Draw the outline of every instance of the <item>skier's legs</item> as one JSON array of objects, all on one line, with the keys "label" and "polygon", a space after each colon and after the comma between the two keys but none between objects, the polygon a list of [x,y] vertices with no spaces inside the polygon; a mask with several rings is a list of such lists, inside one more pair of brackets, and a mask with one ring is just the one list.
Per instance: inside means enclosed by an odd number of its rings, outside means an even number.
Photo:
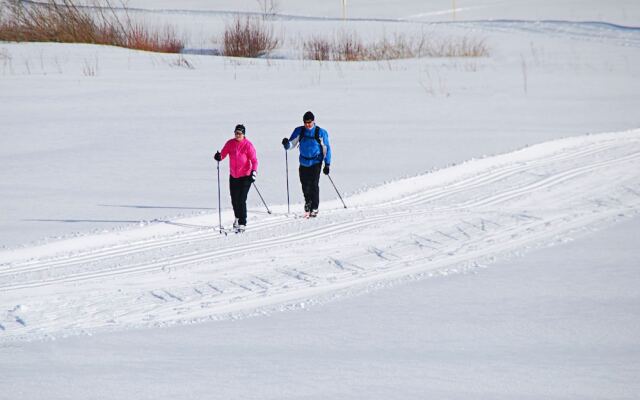
[{"label": "skier's legs", "polygon": [[234,212],[235,218],[239,219],[241,216],[241,201],[240,203],[242,189],[241,180],[238,178],[234,178],[230,175],[230,190],[231,200]]},{"label": "skier's legs", "polygon": [[305,211],[310,211],[311,203],[311,195],[312,197],[311,190],[312,178],[311,171],[312,167],[306,167],[301,165],[299,168],[299,172],[300,180],[305,201]]},{"label": "skier's legs", "polygon": [[305,211],[317,210],[319,206],[319,181],[321,168],[322,164],[320,163],[309,167],[300,166],[299,170],[301,183],[305,201]]},{"label": "skier's legs", "polygon": [[246,202],[249,191],[252,183],[250,177],[244,177],[239,179],[241,182],[241,184],[238,195],[238,206],[239,210],[237,218],[239,218],[239,225],[247,225],[247,211]]},{"label": "skier's legs", "polygon": [[310,206],[311,210],[318,210],[319,206],[319,183],[321,168],[321,163],[312,166],[312,181],[310,185],[311,197],[311,202]]}]

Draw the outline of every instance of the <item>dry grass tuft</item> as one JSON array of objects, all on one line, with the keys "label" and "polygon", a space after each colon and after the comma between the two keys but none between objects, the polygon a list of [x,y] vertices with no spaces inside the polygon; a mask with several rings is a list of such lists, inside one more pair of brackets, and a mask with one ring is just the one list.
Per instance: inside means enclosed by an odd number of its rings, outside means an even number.
[{"label": "dry grass tuft", "polygon": [[191,70],[195,69],[194,65],[187,59],[183,56],[181,54],[178,58],[170,62],[169,61],[169,66],[177,68],[182,68]]},{"label": "dry grass tuft", "polygon": [[127,36],[127,43],[125,47],[142,50],[149,51],[169,53],[180,53],[184,46],[183,42],[178,38],[174,30],[168,27],[165,28],[164,31],[150,31],[143,26],[138,24],[130,26],[129,33]]},{"label": "dry grass tuft", "polygon": [[272,28],[258,18],[247,17],[245,18],[236,17],[231,25],[227,26],[224,33],[222,54],[226,56],[239,57],[251,57],[253,58],[263,56],[276,48],[280,42],[273,32]]},{"label": "dry grass tuft", "polygon": [[321,61],[330,60],[332,56],[332,43],[327,39],[315,36],[308,40],[303,43],[303,48],[305,56],[304,58],[308,59]]},{"label": "dry grass tuft", "polygon": [[23,42],[43,42],[84,43],[110,45],[149,51],[176,53],[181,51],[184,46],[173,30],[168,28],[163,32],[152,31],[140,24],[136,24],[127,16],[123,18],[119,17],[109,0],[95,1],[97,12],[93,12],[86,8],[79,7],[71,0],[49,0],[45,3],[37,4],[23,2],[19,0],[2,0],[0,19],[0,40]]},{"label": "dry grass tuft", "polygon": [[350,33],[342,33],[338,40],[333,43],[333,60],[344,61],[361,61],[370,59],[368,50],[356,33],[350,32]]},{"label": "dry grass tuft", "polygon": [[331,40],[317,36],[312,37],[303,43],[304,58],[313,60],[354,61],[370,61],[425,57],[482,57],[490,55],[488,48],[483,39],[475,39],[467,37],[432,40],[425,34],[410,37],[400,34],[395,34],[392,38],[385,37],[378,41],[366,44],[353,32],[348,33],[342,32],[335,38]]},{"label": "dry grass tuft", "polygon": [[433,50],[435,57],[486,57],[490,54],[489,49],[484,40],[485,39],[476,39],[468,37],[464,37],[441,42],[440,45]]}]

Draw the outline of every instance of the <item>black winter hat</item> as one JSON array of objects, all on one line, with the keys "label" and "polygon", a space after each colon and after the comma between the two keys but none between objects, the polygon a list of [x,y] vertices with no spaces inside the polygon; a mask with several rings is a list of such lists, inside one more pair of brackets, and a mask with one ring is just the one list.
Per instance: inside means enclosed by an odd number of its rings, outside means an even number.
[{"label": "black winter hat", "polygon": [[246,130],[244,125],[240,124],[239,124],[235,126],[234,132],[240,131],[238,132],[242,132],[243,135],[245,135]]},{"label": "black winter hat", "polygon": [[314,121],[315,119],[314,115],[311,111],[307,111],[304,115],[303,118],[303,122],[308,121]]}]

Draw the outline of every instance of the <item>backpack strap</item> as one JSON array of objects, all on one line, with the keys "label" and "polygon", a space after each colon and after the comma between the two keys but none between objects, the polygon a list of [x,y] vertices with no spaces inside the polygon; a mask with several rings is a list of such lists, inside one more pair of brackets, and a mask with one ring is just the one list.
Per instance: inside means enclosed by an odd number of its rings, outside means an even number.
[{"label": "backpack strap", "polygon": [[[316,141],[320,146],[322,149],[322,140],[321,142],[319,131],[320,133],[320,127],[316,125],[314,131],[314,136]],[[305,131],[306,133],[306,129],[303,125],[298,128],[300,129],[300,133],[299,138],[300,136],[300,141],[305,138],[306,138]]]},{"label": "backpack strap", "polygon": [[319,161],[323,162],[325,159],[327,151],[327,149],[320,137],[320,127],[316,124],[315,131],[315,139],[317,142],[320,148],[320,150],[322,154],[322,159]]},{"label": "backpack strap", "polygon": [[[326,154],[325,146],[324,146],[322,141],[320,137],[320,127],[316,125],[314,131],[314,135],[315,139],[319,146],[322,155],[322,159],[320,159],[321,163],[323,161]],[[306,129],[304,126],[300,126],[300,131],[299,140],[301,144],[302,140],[306,138],[305,131],[306,133]],[[310,160],[317,160],[317,158],[309,158],[302,156],[304,158]]]}]

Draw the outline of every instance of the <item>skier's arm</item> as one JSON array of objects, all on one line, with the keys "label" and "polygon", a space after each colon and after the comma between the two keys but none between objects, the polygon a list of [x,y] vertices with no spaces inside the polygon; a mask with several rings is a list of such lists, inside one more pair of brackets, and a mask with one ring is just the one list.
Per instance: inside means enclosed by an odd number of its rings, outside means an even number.
[{"label": "skier's arm", "polygon": [[330,165],[331,163],[331,159],[332,155],[330,143],[329,139],[329,135],[325,129],[322,133],[323,151],[324,157],[324,161],[325,165]]},{"label": "skier's arm", "polygon": [[221,154],[221,160],[225,158],[229,153],[229,141],[227,141],[220,152]]},{"label": "skier's arm", "polygon": [[252,145],[248,147],[247,156],[251,163],[251,170],[257,172],[258,168],[258,162],[257,153],[254,146]]},{"label": "skier's arm", "polygon": [[299,143],[302,130],[301,128],[295,128],[290,137],[287,149],[295,148]]}]

